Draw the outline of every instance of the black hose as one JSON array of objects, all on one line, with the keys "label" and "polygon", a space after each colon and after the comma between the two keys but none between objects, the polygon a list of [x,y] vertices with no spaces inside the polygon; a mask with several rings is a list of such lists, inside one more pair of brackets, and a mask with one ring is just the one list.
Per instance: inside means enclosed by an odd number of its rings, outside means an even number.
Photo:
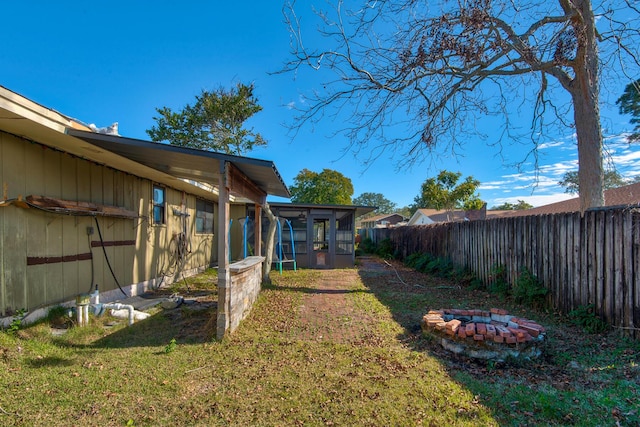
[{"label": "black hose", "polygon": [[118,287],[125,297],[129,297],[128,296],[122,288],[117,278],[116,277],[107,255],[101,231],[97,217],[94,216],[94,218],[96,225],[101,244],[105,258],[106,261],[110,271]]},{"label": "black hose", "polygon": [[87,233],[88,237],[89,251],[90,249],[91,258],[90,256],[91,262],[91,278],[89,292],[90,294],[93,290],[94,274],[94,261],[92,248],[91,243],[91,234]]}]

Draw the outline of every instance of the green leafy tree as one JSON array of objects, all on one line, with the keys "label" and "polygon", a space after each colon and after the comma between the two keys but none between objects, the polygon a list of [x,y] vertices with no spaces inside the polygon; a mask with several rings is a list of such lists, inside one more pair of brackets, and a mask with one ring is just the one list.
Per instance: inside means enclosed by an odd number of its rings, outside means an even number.
[{"label": "green leafy tree", "polygon": [[416,210],[420,208],[428,208],[447,211],[450,217],[452,212],[457,208],[464,208],[466,203],[471,201],[480,200],[476,192],[480,182],[471,176],[469,176],[459,183],[462,173],[442,170],[436,178],[429,178],[422,184],[420,194],[414,198],[414,206]]},{"label": "green leafy tree", "polygon": [[[565,192],[571,194],[579,194],[580,190],[578,175],[578,171],[569,171],[564,174],[562,180],[557,184],[565,188]],[[622,186],[629,184],[631,182],[624,178],[615,170],[611,169],[605,171],[603,185],[605,190]]]},{"label": "green leafy tree", "polygon": [[467,211],[472,210],[478,210],[482,209],[485,205],[484,201],[480,199],[478,195],[475,195],[470,198],[464,201],[462,208]]},{"label": "green leafy tree", "polygon": [[410,206],[403,206],[405,207],[398,208],[397,207],[396,212],[406,218],[410,218],[413,214],[416,211],[412,211],[412,207]]},{"label": "green leafy tree", "polygon": [[378,208],[371,213],[366,215],[370,216],[382,214],[387,214],[394,213],[396,209],[396,204],[385,198],[383,194],[370,192],[366,192],[353,199],[353,204],[363,206],[375,206]]},{"label": "green leafy tree", "polygon": [[501,205],[495,206],[490,209],[492,210],[524,210],[533,208],[533,205],[532,205],[528,203],[523,200],[518,200],[517,203],[513,204],[508,202],[506,202]]},{"label": "green leafy tree", "polygon": [[325,169],[319,173],[314,172],[304,168],[294,179],[294,184],[290,187],[291,201],[295,203],[327,204],[346,205],[350,205],[352,196],[354,191],[351,180],[335,170]]},{"label": "green leafy tree", "polygon": [[181,111],[175,112],[168,107],[156,108],[159,116],[154,118],[157,124],[146,132],[153,141],[167,141],[173,145],[222,152],[229,154],[240,155],[250,151],[255,147],[267,145],[261,134],[244,127],[245,122],[255,114],[262,110],[254,93],[254,85],[238,84],[234,89],[228,90],[221,88],[215,91],[209,91],[203,90],[193,105],[186,105]]},{"label": "green leafy tree", "polygon": [[[282,70],[298,74],[308,66],[329,76],[322,89],[306,94],[305,106],[294,123],[300,126],[330,114],[332,106],[337,114],[346,113],[343,129],[349,138],[351,151],[362,150],[368,160],[382,155],[385,151],[399,155],[401,163],[421,161],[437,147],[443,151],[453,151],[462,143],[483,138],[481,121],[487,116],[504,117],[501,138],[539,141],[550,134],[550,129],[576,134],[579,168],[581,210],[604,205],[603,188],[603,142],[600,113],[600,100],[601,76],[614,79],[621,70],[637,70],[640,53],[640,7],[633,0],[546,0],[443,0],[437,1],[393,0],[370,2],[327,1],[329,7],[312,9],[308,2],[289,1],[285,8],[285,19],[291,32],[291,59]],[[517,116],[523,105],[530,106],[532,130],[521,134],[514,132],[513,122],[522,121]],[[322,35],[317,43],[306,37],[301,21]],[[403,122],[400,111],[408,112],[405,129],[396,125],[391,133],[389,127]],[[318,21],[308,16],[315,12]]]},{"label": "green leafy tree", "polygon": [[627,138],[629,142],[635,142],[640,141],[640,79],[626,85],[623,95],[615,103],[619,105],[620,114],[630,114],[632,117],[629,122],[635,126],[632,132]]}]

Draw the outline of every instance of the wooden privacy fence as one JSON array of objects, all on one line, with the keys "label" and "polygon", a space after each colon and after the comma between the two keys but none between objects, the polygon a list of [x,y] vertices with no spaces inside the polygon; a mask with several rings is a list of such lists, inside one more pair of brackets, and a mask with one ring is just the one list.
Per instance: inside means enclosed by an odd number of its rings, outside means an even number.
[{"label": "wooden privacy fence", "polygon": [[389,237],[397,254],[401,259],[413,253],[426,253],[450,259],[457,265],[467,268],[485,283],[489,282],[496,266],[505,266],[508,283],[513,284],[521,269],[525,267],[534,274],[548,290],[553,307],[564,313],[592,303],[600,317],[615,327],[622,329],[628,334],[640,339],[640,240],[640,210],[632,208],[588,210],[582,217],[579,213],[514,217],[380,229],[368,229],[365,235],[377,242]]}]

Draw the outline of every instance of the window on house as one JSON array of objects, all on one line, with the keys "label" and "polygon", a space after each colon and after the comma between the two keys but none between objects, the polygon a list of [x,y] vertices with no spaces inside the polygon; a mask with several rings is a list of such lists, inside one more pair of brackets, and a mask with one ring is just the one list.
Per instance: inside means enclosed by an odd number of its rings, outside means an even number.
[{"label": "window on house", "polygon": [[165,224],[166,215],[165,198],[165,188],[155,185],[153,187],[153,224]]},{"label": "window on house", "polygon": [[213,203],[202,199],[196,199],[196,216],[195,221],[196,233],[203,234],[213,234],[214,214],[214,208]]}]

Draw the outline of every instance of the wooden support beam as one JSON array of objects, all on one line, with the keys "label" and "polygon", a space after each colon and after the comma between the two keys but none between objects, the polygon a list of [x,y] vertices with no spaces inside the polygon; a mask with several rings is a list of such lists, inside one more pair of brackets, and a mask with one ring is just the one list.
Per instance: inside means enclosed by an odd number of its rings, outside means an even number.
[{"label": "wooden support beam", "polygon": [[260,204],[263,204],[266,199],[267,194],[237,168],[227,162],[228,178],[228,186],[229,192],[235,196],[243,197]]},{"label": "wooden support beam", "polygon": [[262,256],[261,251],[262,237],[261,232],[262,234],[262,227],[261,223],[262,213],[262,205],[255,203],[255,214],[254,237],[254,256]]},{"label": "wooden support beam", "polygon": [[218,242],[218,296],[217,319],[217,339],[223,339],[230,324],[229,318],[230,314],[230,289],[231,283],[229,267],[229,233],[230,229],[229,224],[230,211],[229,206],[229,169],[230,164],[222,160],[220,162],[219,189]]}]

